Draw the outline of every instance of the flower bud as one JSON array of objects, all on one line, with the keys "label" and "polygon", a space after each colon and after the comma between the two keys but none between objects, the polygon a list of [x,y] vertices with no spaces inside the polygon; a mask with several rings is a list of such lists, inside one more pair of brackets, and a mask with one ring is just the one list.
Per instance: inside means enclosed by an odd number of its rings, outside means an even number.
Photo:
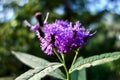
[{"label": "flower bud", "polygon": [[42,27],[43,25],[42,17],[42,13],[38,12],[35,14],[35,16],[39,23],[39,26]]}]

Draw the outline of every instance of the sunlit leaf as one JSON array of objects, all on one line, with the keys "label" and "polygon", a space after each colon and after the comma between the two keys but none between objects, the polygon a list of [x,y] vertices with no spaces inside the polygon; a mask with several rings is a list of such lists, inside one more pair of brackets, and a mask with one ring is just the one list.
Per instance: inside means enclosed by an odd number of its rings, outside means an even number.
[{"label": "sunlit leaf", "polygon": [[46,76],[46,75],[58,68],[62,66],[64,64],[58,63],[54,63],[50,64],[48,67],[44,68],[39,67],[41,68],[38,67],[34,69],[32,69],[28,71],[21,75],[17,78],[14,80],[42,80],[40,79]]},{"label": "sunlit leaf", "polygon": [[40,67],[43,68],[45,66],[50,64],[51,63],[46,60],[32,55],[20,52],[18,52],[12,51],[12,55],[13,53],[20,61],[29,66],[32,68]]},{"label": "sunlit leaf", "polygon": [[[40,69],[47,67],[47,66],[52,64],[52,63],[47,61],[47,60],[41,58],[28,54],[25,53],[12,51],[12,54],[16,56],[20,61],[29,66],[32,68],[36,68],[37,67],[42,68]],[[51,76],[61,79],[65,79],[65,75],[62,73],[60,69],[56,69],[55,71],[49,73],[48,75]]]},{"label": "sunlit leaf", "polygon": [[82,60],[81,58],[79,62],[78,60],[72,67],[70,71],[70,73],[76,70],[80,70],[84,68],[88,68],[89,67],[98,65],[106,63],[111,61],[116,60],[120,58],[120,52],[115,52],[111,53],[107,53],[99,55],[89,57]]}]

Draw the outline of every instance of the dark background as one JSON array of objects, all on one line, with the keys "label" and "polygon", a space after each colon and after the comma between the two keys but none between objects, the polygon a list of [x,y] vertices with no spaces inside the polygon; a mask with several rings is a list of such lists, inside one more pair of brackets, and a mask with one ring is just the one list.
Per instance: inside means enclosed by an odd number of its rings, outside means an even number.
[{"label": "dark background", "polygon": [[[41,51],[39,45],[40,47],[39,42],[34,32],[30,32],[30,31],[23,22],[26,18],[33,25],[37,23],[36,18],[35,20],[34,14],[37,12],[42,12],[43,14],[43,19],[44,19],[47,12],[50,12],[48,22],[52,22],[56,19],[62,19],[72,21],[74,22],[78,20],[81,22],[84,27],[91,30],[91,32],[97,31],[97,32],[93,37],[89,38],[88,44],[84,45],[82,49],[80,50],[79,55],[86,57],[107,52],[109,52],[120,51],[120,0],[0,0],[0,77],[12,76],[15,77],[28,70],[29,68],[16,59],[11,53],[11,50],[24,52],[44,58],[50,61],[57,61],[57,60],[56,56],[48,56]],[[92,67],[87,69],[87,80],[120,80],[120,58],[119,60],[102,65],[96,67]]]}]

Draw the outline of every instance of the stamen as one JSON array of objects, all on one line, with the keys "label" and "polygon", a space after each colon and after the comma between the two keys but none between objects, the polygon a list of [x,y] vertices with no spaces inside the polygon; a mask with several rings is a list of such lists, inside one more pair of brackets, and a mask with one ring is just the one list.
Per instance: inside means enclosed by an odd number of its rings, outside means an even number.
[{"label": "stamen", "polygon": [[44,23],[46,23],[48,19],[49,13],[50,12],[47,12],[46,17],[44,21]]},{"label": "stamen", "polygon": [[92,36],[95,34],[96,34],[97,31],[96,31],[91,34],[89,35]]},{"label": "stamen", "polygon": [[26,19],[24,22],[28,27],[32,27],[32,26]]}]

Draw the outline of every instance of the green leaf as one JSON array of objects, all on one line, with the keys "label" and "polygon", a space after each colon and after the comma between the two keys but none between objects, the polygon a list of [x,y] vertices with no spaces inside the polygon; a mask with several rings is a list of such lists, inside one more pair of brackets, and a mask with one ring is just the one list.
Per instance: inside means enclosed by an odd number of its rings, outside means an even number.
[{"label": "green leaf", "polygon": [[64,76],[63,71],[62,73],[60,69],[57,69],[53,71],[48,74],[49,76],[56,77],[56,78],[64,80],[65,78],[65,74]]},{"label": "green leaf", "polygon": [[[71,80],[86,80],[86,69],[81,69],[83,70],[77,70],[71,73]],[[79,57],[76,61],[75,63],[79,62],[79,61],[83,60],[83,57]]]},{"label": "green leaf", "polygon": [[111,61],[116,60],[120,58],[120,52],[115,52],[111,53],[107,53],[99,55],[89,57],[82,60],[80,58],[80,61],[78,61],[71,67],[70,72],[70,73],[76,70],[82,70],[80,69],[91,67],[89,66],[94,66],[106,63]]},{"label": "green leaf", "polygon": [[58,63],[53,63],[48,66],[49,67],[44,68],[38,67],[34,69],[28,71],[23,74],[14,80],[41,80],[41,78],[45,77],[47,74],[62,66],[64,64]]},{"label": "green leaf", "polygon": [[83,57],[79,57],[75,62],[75,63],[80,61],[83,60]]},{"label": "green leaf", "polygon": [[51,63],[49,62],[48,61],[38,57],[28,54],[25,53],[12,51],[12,54],[16,56],[20,61],[32,68],[40,67],[43,68]]},{"label": "green leaf", "polygon": [[[28,54],[25,53],[12,51],[12,54],[16,56],[20,61],[32,68],[36,68],[37,67],[41,68],[41,69],[46,67],[51,64],[53,63],[48,62],[48,61],[38,57]],[[51,76],[61,79],[65,79],[65,75],[62,73],[60,69],[56,69],[53,73],[52,71],[50,74],[47,75]]]},{"label": "green leaf", "polygon": [[81,69],[83,70],[77,70],[73,72],[72,72],[71,76],[71,80],[86,80],[86,69]]}]

